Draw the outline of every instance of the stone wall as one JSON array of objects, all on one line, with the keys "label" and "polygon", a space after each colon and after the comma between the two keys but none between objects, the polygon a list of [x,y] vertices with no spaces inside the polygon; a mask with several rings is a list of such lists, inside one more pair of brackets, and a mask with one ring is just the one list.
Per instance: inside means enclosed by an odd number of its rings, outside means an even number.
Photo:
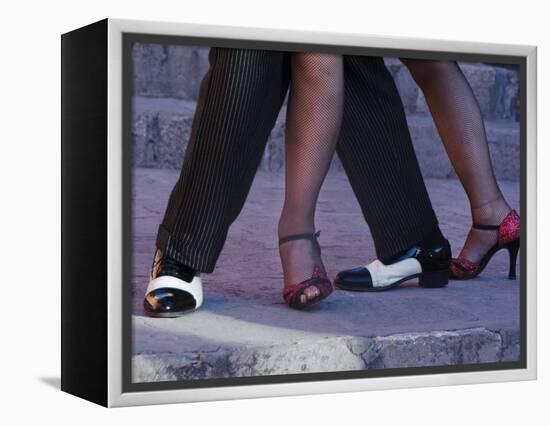
[{"label": "stone wall", "polygon": [[[200,82],[208,67],[208,52],[206,48],[151,44],[136,44],[133,49],[134,69],[134,165],[138,167],[180,168],[189,135]],[[519,180],[519,80],[517,71],[511,67],[505,68],[475,63],[459,63],[472,87],[485,119],[489,143],[496,175],[499,179]],[[427,177],[455,177],[430,115],[423,95],[399,60],[390,57],[386,62],[402,97],[412,138],[423,173]],[[284,106],[269,139],[261,166],[266,171],[282,171],[284,166],[283,145],[284,123]],[[336,158],[331,168],[336,171],[342,170]]]},{"label": "stone wall", "polygon": [[199,85],[208,68],[208,48],[202,48],[155,44],[135,44],[133,48],[134,82],[134,92],[136,96],[168,98],[172,98],[197,101]]}]

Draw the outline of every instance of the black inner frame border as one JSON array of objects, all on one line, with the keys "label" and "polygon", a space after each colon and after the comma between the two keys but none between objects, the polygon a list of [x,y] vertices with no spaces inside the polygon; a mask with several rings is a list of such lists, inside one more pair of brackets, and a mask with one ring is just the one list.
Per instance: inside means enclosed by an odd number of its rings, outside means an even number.
[{"label": "black inner frame border", "polygon": [[[527,311],[526,224],[527,211],[526,194],[526,150],[527,76],[526,72],[527,56],[520,56],[438,51],[438,52],[392,48],[376,48],[360,46],[341,46],[305,43],[295,43],[222,38],[122,33],[122,134],[123,151],[122,160],[122,282],[123,290],[122,313],[122,393],[135,392],[256,385],[390,377],[444,374],[519,369],[527,368]],[[520,270],[520,360],[513,362],[483,363],[439,366],[378,369],[338,372],[326,372],[261,376],[132,383],[132,263],[133,259],[132,228],[132,183],[133,153],[132,120],[133,71],[132,48],[134,43],[143,43],[208,47],[241,48],[284,51],[300,51],[334,53],[346,55],[354,55],[425,59],[451,60],[469,62],[483,62],[491,64],[509,64],[520,65],[520,200],[521,222]]]}]

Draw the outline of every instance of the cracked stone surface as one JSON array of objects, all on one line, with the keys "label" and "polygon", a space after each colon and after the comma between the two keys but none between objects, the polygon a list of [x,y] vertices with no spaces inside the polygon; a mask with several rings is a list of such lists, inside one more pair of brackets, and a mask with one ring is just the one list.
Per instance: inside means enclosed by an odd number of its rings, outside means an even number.
[{"label": "cracked stone surface", "polygon": [[[195,101],[171,98],[154,98],[139,96],[133,99],[134,118],[132,131],[134,144],[133,162],[135,167],[168,168],[180,169],[183,157],[191,131],[192,122],[196,105]],[[456,177],[431,116],[425,112],[407,112],[407,121],[413,143],[419,163],[426,178],[443,178]],[[512,120],[498,119],[486,119],[485,124],[490,152],[492,157],[495,174],[499,180],[519,180],[519,144],[520,138],[519,123]],[[261,171],[284,172],[284,132],[286,107],[283,107],[270,134],[260,166]],[[331,164],[332,171],[343,171],[342,165],[336,155]]]},{"label": "cracked stone surface", "polygon": [[[208,48],[201,47],[136,43],[133,48],[134,81],[133,118],[133,162],[136,167],[170,168],[179,169],[189,136],[199,90],[199,85],[208,67]],[[519,162],[513,160],[519,158],[519,80],[518,67],[502,67],[485,64],[460,62],[460,66],[473,89],[483,115],[495,173],[498,179],[519,180]],[[386,58],[385,61],[401,96],[414,146],[425,177],[430,178],[441,178],[456,177],[445,152],[425,99],[406,67],[397,58]],[[280,172],[284,171],[284,145],[283,141],[285,108],[283,107],[269,138],[261,166],[261,170]],[[335,157],[331,167],[335,170],[342,170],[341,162]]]},{"label": "cracked stone surface", "polygon": [[[366,294],[337,291],[316,309],[306,313],[290,310],[281,302],[282,273],[277,250],[276,226],[283,198],[283,176],[275,173],[259,172],[242,213],[232,227],[215,272],[204,277],[205,304],[201,310],[175,319],[153,319],[143,316],[142,301],[154,249],[155,234],[171,189],[177,178],[177,171],[166,169],[138,169],[134,173],[133,343],[133,381],[140,382],[369,369],[513,361],[519,360],[519,281],[507,280],[507,253],[499,252],[478,280],[452,283],[444,289],[421,289],[414,280],[393,291]],[[328,176],[320,196],[317,213],[317,226],[322,232],[320,239],[324,260],[331,278],[341,269],[367,263],[375,257],[369,231],[344,174],[333,171]],[[455,179],[429,179],[426,183],[443,231],[451,243],[454,254],[459,250],[471,222],[466,196]],[[515,209],[519,207],[519,183],[501,182],[502,191]]]},{"label": "cracked stone surface", "polygon": [[[208,67],[208,48],[204,47],[142,43],[137,43],[133,45],[134,89],[137,96],[160,97],[197,100],[199,85]],[[469,82],[478,101],[484,118],[513,118],[520,113],[517,100],[519,89],[519,67],[509,66],[505,68],[486,64],[469,62],[460,62],[459,64]],[[407,69],[397,58],[385,58],[386,64],[395,81],[403,99],[404,106],[407,113],[424,112],[428,110],[423,94],[418,88]]]}]

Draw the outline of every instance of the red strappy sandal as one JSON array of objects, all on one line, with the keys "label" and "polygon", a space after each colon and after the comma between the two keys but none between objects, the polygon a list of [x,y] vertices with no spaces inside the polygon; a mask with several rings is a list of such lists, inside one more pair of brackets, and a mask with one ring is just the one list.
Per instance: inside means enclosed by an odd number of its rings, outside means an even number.
[{"label": "red strappy sandal", "polygon": [[[311,278],[305,280],[299,283],[285,287],[283,291],[283,298],[286,304],[293,309],[302,310],[309,308],[316,305],[332,293],[333,289],[332,283],[328,278],[326,274],[320,266],[316,264],[314,267]],[[284,237],[279,240],[279,246],[287,242],[301,239],[310,240],[317,245],[318,250],[321,251],[317,239],[321,232],[317,232],[312,234],[308,233],[292,235]],[[301,297],[309,287],[316,287],[319,291],[319,295],[313,299],[309,299],[306,303],[301,303]]]},{"label": "red strappy sandal", "polygon": [[512,210],[499,225],[483,225],[474,223],[472,227],[476,229],[497,231],[497,242],[483,257],[479,262],[473,262],[465,258],[452,258],[450,268],[450,278],[456,280],[467,280],[477,277],[485,268],[495,253],[503,249],[507,249],[509,253],[509,270],[508,279],[516,279],[516,262],[520,244],[520,217],[516,211]]}]

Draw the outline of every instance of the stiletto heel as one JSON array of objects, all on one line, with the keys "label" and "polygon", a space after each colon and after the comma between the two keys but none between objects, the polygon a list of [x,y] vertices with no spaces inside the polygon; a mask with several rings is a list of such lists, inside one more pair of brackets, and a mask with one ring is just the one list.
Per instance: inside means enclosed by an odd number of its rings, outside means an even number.
[{"label": "stiletto heel", "polygon": [[453,279],[462,280],[471,279],[480,274],[485,268],[495,253],[504,248],[508,250],[510,259],[509,274],[509,279],[516,279],[516,262],[520,244],[520,218],[516,210],[511,210],[501,223],[500,225],[487,225],[473,224],[471,228],[485,230],[497,230],[497,242],[483,257],[480,262],[476,263],[464,258],[455,258],[451,259],[450,276]]},{"label": "stiletto heel", "polygon": [[[333,289],[332,284],[321,267],[317,263],[314,267],[311,278],[305,280],[299,283],[288,286],[283,289],[283,298],[286,304],[290,307],[298,310],[302,310],[316,305],[322,300],[332,293]],[[290,241],[303,239],[310,240],[317,245],[318,250],[320,250],[317,239],[320,234],[319,230],[318,232],[312,234],[308,233],[292,235],[284,237],[279,240],[279,246]],[[317,288],[319,292],[318,296],[303,303],[301,301],[301,297],[307,289],[312,287]]]},{"label": "stiletto heel", "polygon": [[510,261],[509,270],[509,274],[508,278],[511,280],[515,280],[516,278],[516,265],[517,257],[519,250],[520,244],[519,240],[515,240],[506,245],[507,250],[508,249]]}]

